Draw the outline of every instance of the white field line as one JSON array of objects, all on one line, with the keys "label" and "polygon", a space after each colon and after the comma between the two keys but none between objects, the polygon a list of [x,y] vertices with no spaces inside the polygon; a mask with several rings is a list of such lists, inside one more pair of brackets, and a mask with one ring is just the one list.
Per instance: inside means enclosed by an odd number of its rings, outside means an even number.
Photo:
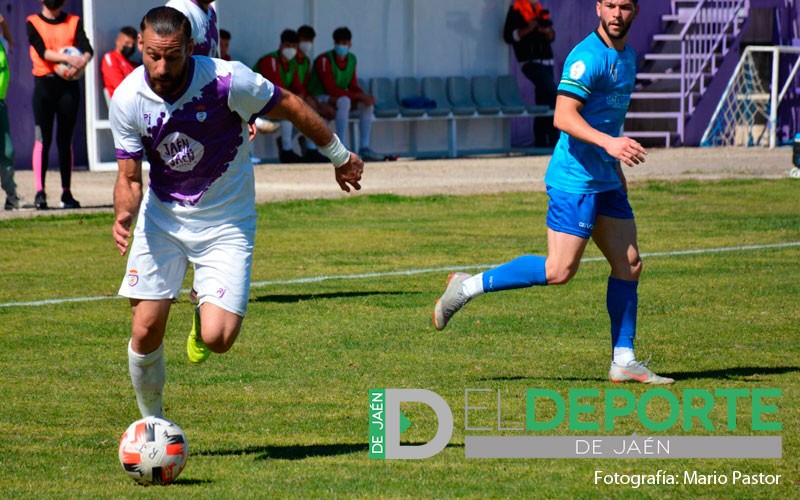
[{"label": "white field line", "polygon": [[[342,275],[329,275],[283,280],[256,281],[251,283],[251,288],[261,288],[269,286],[316,283],[331,280],[352,280],[367,279],[396,276],[407,276],[430,273],[475,269],[491,269],[499,264],[482,264],[480,265],[465,265],[369,273]],[[715,253],[749,251],[795,247],[800,247],[800,241],[792,242],[758,245],[749,245],[662,252],[642,253],[642,258],[711,254]],[[33,307],[71,303],[97,301],[124,298],[119,296],[112,296],[79,297],[71,298],[47,299],[25,302],[16,302],[0,303],[0,308],[21,307]],[[594,262],[605,261],[603,257],[582,258],[582,262]],[[182,290],[181,293],[188,293],[188,290]]]}]

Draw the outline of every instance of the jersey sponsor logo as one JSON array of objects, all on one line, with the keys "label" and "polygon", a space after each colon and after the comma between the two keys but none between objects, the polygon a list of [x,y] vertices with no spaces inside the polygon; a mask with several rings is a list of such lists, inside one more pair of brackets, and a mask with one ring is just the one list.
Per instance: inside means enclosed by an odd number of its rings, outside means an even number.
[{"label": "jersey sponsor logo", "polygon": [[606,99],[608,105],[614,108],[623,108],[627,109],[629,105],[631,98],[630,94],[622,94],[615,92],[615,93],[608,95]]},{"label": "jersey sponsor logo", "polygon": [[128,281],[129,287],[134,287],[138,284],[139,280],[138,271],[134,269],[133,269],[129,271],[128,276]]},{"label": "jersey sponsor logo", "polygon": [[[173,170],[181,172],[187,172],[193,170],[203,157],[204,151],[204,146],[200,143],[182,132],[173,132],[165,137],[163,141],[159,144],[157,148],[162,160],[166,166]],[[205,115],[205,112],[199,112],[198,115],[202,114]]]},{"label": "jersey sponsor logo", "polygon": [[585,62],[579,60],[572,64],[570,68],[570,78],[577,80],[581,78],[584,74],[586,70]]}]

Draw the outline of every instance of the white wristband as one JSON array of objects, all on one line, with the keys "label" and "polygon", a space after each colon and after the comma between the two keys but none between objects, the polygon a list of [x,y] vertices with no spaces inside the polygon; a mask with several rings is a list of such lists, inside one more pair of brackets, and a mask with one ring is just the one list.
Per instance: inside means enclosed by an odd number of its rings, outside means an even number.
[{"label": "white wristband", "polygon": [[333,134],[333,138],[328,145],[319,148],[320,152],[329,158],[336,168],[340,167],[345,164],[350,160],[350,151],[345,147],[336,134]]}]

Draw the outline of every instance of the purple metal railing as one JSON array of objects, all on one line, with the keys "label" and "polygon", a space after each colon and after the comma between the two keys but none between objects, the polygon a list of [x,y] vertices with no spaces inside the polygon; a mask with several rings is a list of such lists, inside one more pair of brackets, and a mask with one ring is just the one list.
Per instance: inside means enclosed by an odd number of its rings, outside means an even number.
[{"label": "purple metal railing", "polygon": [[747,13],[749,8],[750,0],[699,0],[680,33],[681,57],[681,77],[680,82],[681,92],[680,107],[681,115],[678,121],[678,132],[682,141],[684,136],[686,116],[695,110],[694,92],[698,92],[701,97],[705,91],[708,80],[717,72],[718,56],[727,54],[729,48],[729,36],[738,34],[739,18]]}]

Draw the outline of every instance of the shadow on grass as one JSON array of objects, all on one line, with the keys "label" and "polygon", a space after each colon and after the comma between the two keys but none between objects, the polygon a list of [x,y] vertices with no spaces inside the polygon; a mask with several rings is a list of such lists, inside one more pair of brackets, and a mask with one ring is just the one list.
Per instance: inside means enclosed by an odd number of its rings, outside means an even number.
[{"label": "shadow on grass", "polygon": [[[368,443],[347,443],[345,444],[288,445],[280,446],[276,445],[270,446],[252,446],[240,449],[202,451],[194,454],[201,456],[225,456],[256,455],[255,460],[301,460],[316,457],[326,457],[369,452]],[[454,444],[447,444],[447,448],[464,448],[463,444],[458,443]],[[424,443],[414,443],[402,442],[403,445],[426,444]]]},{"label": "shadow on grass", "polygon": [[239,449],[201,451],[194,454],[202,456],[220,456],[257,455],[256,460],[278,459],[283,460],[300,460],[313,457],[346,455],[361,452],[368,453],[368,443],[362,443],[354,444],[346,443],[341,444],[295,445],[285,445],[251,446]]},{"label": "shadow on grass", "polygon": [[416,294],[420,292],[386,291],[372,291],[360,292],[357,291],[353,292],[336,292],[312,294],[281,294],[261,295],[250,300],[253,302],[283,303],[295,303],[312,300],[363,297],[382,295],[403,295]]},{"label": "shadow on grass", "polygon": [[779,375],[796,372],[800,372],[800,367],[796,366],[791,366],[779,367],[774,366],[770,367],[740,367],[693,371],[661,373],[659,374],[673,378],[677,381],[692,379],[739,379],[750,377],[761,375]]},{"label": "shadow on grass", "polygon": [[206,485],[214,483],[209,479],[189,479],[179,478],[169,484],[172,485],[188,486],[201,485]]},{"label": "shadow on grass", "polygon": [[[800,367],[796,366],[776,367],[740,367],[678,372],[668,372],[664,373],[657,371],[658,375],[674,378],[677,382],[695,379],[734,379],[747,381],[747,378],[762,375],[779,375],[796,372],[800,372]],[[577,377],[566,377],[556,376],[548,377],[526,376],[500,376],[476,379],[483,382],[490,381],[500,382],[505,381],[522,381],[526,380],[535,381],[539,380],[556,381],[601,382],[609,382],[608,378],[592,377],[587,378]]]},{"label": "shadow on grass", "polygon": [[498,382],[509,381],[522,381],[526,380],[535,381],[566,381],[589,382],[605,382],[609,380],[607,378],[593,377],[571,377],[553,376],[549,377],[535,376],[500,376],[496,377],[488,377],[476,379],[479,381],[486,382],[490,382],[494,381]]}]

